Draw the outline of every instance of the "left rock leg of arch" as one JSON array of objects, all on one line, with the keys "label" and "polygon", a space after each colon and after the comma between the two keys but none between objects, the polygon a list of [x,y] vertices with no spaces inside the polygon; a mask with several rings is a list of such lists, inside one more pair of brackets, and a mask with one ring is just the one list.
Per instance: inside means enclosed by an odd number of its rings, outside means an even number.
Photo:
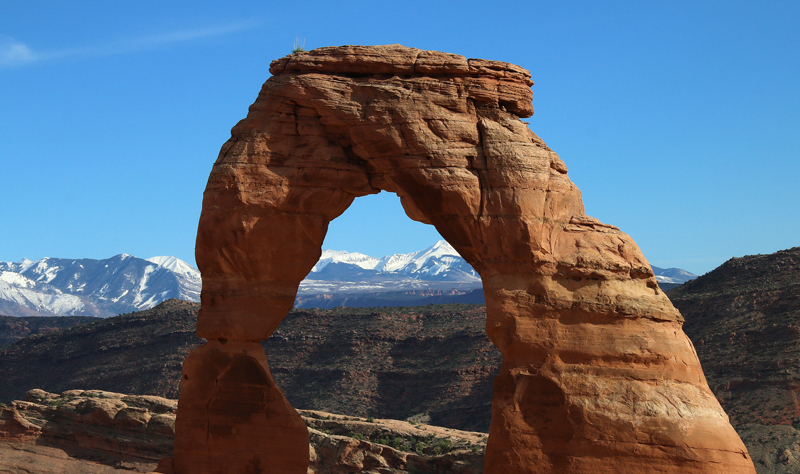
[{"label": "left rock leg of arch", "polygon": [[[174,464],[177,473],[208,474],[221,472],[306,474],[309,437],[305,424],[275,383],[260,342],[270,336],[291,308],[300,282],[318,260],[328,223],[352,202],[354,195],[340,189],[341,181],[332,180],[328,169],[317,168],[298,175],[282,176],[280,167],[234,161],[218,162],[209,181],[199,227],[196,251],[197,261],[203,275],[202,307],[198,319],[198,335],[208,339],[208,343],[191,351],[185,362],[176,425]],[[374,191],[367,186],[362,193]]]}]

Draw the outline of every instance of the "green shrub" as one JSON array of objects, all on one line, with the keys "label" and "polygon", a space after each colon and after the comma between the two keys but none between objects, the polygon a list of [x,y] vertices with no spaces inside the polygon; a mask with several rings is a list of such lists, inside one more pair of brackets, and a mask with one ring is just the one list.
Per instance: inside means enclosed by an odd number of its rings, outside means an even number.
[{"label": "green shrub", "polygon": [[299,39],[296,36],[293,46],[292,52],[293,54],[301,52],[305,52],[305,39],[303,39],[302,44]]}]

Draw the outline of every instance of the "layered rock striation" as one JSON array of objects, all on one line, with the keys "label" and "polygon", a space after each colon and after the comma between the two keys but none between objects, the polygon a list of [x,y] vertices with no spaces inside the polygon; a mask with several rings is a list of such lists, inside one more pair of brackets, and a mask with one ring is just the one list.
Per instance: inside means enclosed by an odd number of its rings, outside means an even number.
[{"label": "layered rock striation", "polygon": [[157,468],[160,459],[172,454],[176,401],[154,396],[123,394],[98,390],[71,390],[56,394],[35,389],[27,392],[24,399],[0,406],[0,472],[33,472],[44,474],[150,472]]},{"label": "layered rock striation", "polygon": [[486,332],[504,358],[494,385],[493,408],[484,473],[752,473],[754,465],[708,386],[692,345],[682,331],[682,318],[660,289],[645,258],[629,235],[584,214],[580,192],[568,178],[566,165],[520,118],[532,115],[530,73],[512,64],[395,46],[322,48],[277,60],[248,116],[234,127],[213,168],[205,192],[195,255],[204,280],[197,331],[208,343],[192,351],[185,361],[176,426],[175,465],[176,473],[249,472],[305,473],[309,462],[307,428],[276,385],[259,342],[269,337],[292,307],[299,284],[319,259],[328,223],[344,212],[356,197],[385,191],[397,193],[409,218],[432,225],[482,277],[487,306]]},{"label": "layered rock striation", "polygon": [[[56,394],[36,389],[26,392],[25,399],[11,402],[8,406],[0,405],[0,473],[72,474],[100,474],[146,472],[174,473],[172,454],[176,401],[153,396],[130,395],[96,390],[71,390]],[[309,429],[311,444],[306,448],[310,461],[307,474],[346,474],[355,472],[393,474],[481,474],[486,437],[484,433],[471,432],[395,420],[351,417],[308,410],[298,414]]]}]

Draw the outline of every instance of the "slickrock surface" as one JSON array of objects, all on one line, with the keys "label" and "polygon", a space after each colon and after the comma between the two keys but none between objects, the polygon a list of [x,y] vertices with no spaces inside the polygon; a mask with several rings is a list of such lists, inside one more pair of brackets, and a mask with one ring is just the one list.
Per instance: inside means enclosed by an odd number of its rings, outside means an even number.
[{"label": "slickrock surface", "polygon": [[300,414],[309,429],[311,440],[309,474],[344,474],[356,472],[373,473],[432,473],[479,474],[483,472],[483,454],[487,434],[455,430],[422,424],[414,424],[395,420],[347,417],[318,411],[301,411]]},{"label": "slickrock surface", "polygon": [[487,306],[487,333],[504,358],[494,385],[493,412],[485,460],[486,473],[754,473],[747,451],[708,387],[692,344],[681,330],[682,319],[657,284],[649,265],[632,239],[618,229],[585,215],[580,193],[568,178],[565,163],[519,119],[532,114],[529,72],[515,65],[395,46],[321,48],[272,62],[271,74],[245,119],[235,125],[210,174],[198,230],[196,258],[204,279],[197,333],[209,343],[192,351],[184,363],[180,403],[176,422],[175,465],[176,473],[257,472],[305,473],[308,465],[308,430],[275,383],[258,341],[268,338],[291,308],[299,284],[318,260],[329,221],[343,213],[356,197],[386,191],[397,193],[410,218],[433,225],[482,276]]},{"label": "slickrock surface", "polygon": [[0,410],[0,472],[73,473],[152,472],[162,457],[171,453],[174,434],[174,419],[178,401],[152,396],[129,395],[95,390],[70,390],[58,395],[35,389],[28,392],[23,401],[15,401]]},{"label": "slickrock surface", "polygon": [[[54,394],[35,389],[28,392],[24,401],[14,401],[9,406],[0,408],[0,473],[72,474],[93,474],[147,472],[171,473],[176,400],[150,396],[137,396],[94,390],[89,391],[75,390]],[[392,420],[350,417],[311,410],[298,414],[309,429],[311,442],[306,450],[311,460],[307,474],[373,473],[388,474],[416,473],[421,474],[480,474],[483,470],[483,454],[487,434]]]}]

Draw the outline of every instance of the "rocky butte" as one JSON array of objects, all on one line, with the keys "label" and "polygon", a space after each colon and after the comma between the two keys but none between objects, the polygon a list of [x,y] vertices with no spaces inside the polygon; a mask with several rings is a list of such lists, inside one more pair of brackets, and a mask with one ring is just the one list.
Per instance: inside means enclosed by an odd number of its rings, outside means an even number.
[{"label": "rocky butte", "polygon": [[659,288],[650,266],[633,240],[617,228],[585,215],[580,192],[568,178],[565,163],[519,119],[533,114],[530,72],[511,64],[393,45],[328,47],[295,54],[272,62],[269,77],[247,116],[234,127],[213,168],[205,191],[195,253],[204,281],[196,333],[209,342],[191,351],[183,365],[182,386],[177,413],[174,466],[175,473],[306,473],[309,462],[309,433],[302,419],[275,384],[260,341],[269,337],[292,307],[299,284],[317,262],[329,222],[342,214],[357,197],[384,191],[397,193],[409,218],[432,225],[482,275],[487,307],[486,332],[504,358],[495,382],[490,432],[485,454],[485,473],[755,473],[748,453],[707,384],[694,349],[682,329],[682,317]]}]

